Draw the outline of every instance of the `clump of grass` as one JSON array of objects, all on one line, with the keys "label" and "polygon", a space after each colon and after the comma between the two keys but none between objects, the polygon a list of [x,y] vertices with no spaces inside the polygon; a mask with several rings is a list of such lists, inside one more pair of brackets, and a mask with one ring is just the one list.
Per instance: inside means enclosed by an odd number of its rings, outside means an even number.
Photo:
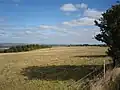
[{"label": "clump of grass", "polygon": [[106,83],[107,85],[106,84],[104,88],[106,89],[104,90],[120,90],[120,75],[116,77],[115,80],[112,80],[112,79],[108,81],[110,82]]}]

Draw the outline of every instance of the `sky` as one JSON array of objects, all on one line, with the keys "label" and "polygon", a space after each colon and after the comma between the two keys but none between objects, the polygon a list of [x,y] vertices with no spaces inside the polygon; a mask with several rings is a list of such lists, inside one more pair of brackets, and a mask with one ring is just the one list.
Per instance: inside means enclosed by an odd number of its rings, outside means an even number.
[{"label": "sky", "polygon": [[116,3],[116,1],[114,0],[0,0],[0,43],[31,43],[50,44],[96,44],[101,43],[94,39],[94,36],[99,33],[100,29],[96,26],[94,24],[94,20],[98,20],[105,11],[106,10],[111,7],[111,5]]}]

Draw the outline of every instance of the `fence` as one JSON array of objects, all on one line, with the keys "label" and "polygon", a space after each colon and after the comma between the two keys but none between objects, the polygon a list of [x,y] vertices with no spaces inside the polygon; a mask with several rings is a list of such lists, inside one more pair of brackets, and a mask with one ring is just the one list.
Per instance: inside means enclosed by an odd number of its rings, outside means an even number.
[{"label": "fence", "polygon": [[77,90],[90,90],[91,84],[92,84],[98,81],[103,77],[106,78],[104,77],[105,75],[104,76],[105,70],[103,69],[106,69],[106,71],[110,69],[111,69],[112,65],[111,64],[113,63],[105,65],[105,68],[104,65],[100,68],[98,69],[94,68],[96,69],[94,70],[82,78],[76,82],[70,85],[70,87],[73,87]]}]

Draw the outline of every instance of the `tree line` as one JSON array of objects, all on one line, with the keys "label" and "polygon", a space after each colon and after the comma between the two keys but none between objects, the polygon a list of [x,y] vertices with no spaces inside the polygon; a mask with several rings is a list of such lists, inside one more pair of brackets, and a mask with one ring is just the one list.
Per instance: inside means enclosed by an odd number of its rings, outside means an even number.
[{"label": "tree line", "polygon": [[105,44],[77,44],[75,45],[71,44],[66,46],[69,46],[67,47],[76,46],[96,46],[103,47],[107,47],[107,45]]},{"label": "tree line", "polygon": [[45,48],[51,48],[53,46],[49,45],[43,45],[35,44],[32,44],[28,45],[21,45],[13,46],[8,49],[1,50],[0,53],[5,53],[18,52],[30,51],[33,50]]}]

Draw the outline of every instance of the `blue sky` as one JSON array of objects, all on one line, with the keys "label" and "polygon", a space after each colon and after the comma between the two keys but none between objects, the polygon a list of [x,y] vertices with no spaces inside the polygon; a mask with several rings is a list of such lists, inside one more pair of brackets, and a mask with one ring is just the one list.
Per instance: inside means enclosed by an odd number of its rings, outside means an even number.
[{"label": "blue sky", "polygon": [[93,39],[93,36],[99,32],[99,28],[97,28],[94,24],[94,20],[100,19],[98,18],[102,16],[100,15],[113,4],[115,3],[115,0],[0,0],[0,43],[5,43],[9,42],[16,43],[33,43],[52,44],[76,44],[87,43],[91,44],[100,43]]}]

